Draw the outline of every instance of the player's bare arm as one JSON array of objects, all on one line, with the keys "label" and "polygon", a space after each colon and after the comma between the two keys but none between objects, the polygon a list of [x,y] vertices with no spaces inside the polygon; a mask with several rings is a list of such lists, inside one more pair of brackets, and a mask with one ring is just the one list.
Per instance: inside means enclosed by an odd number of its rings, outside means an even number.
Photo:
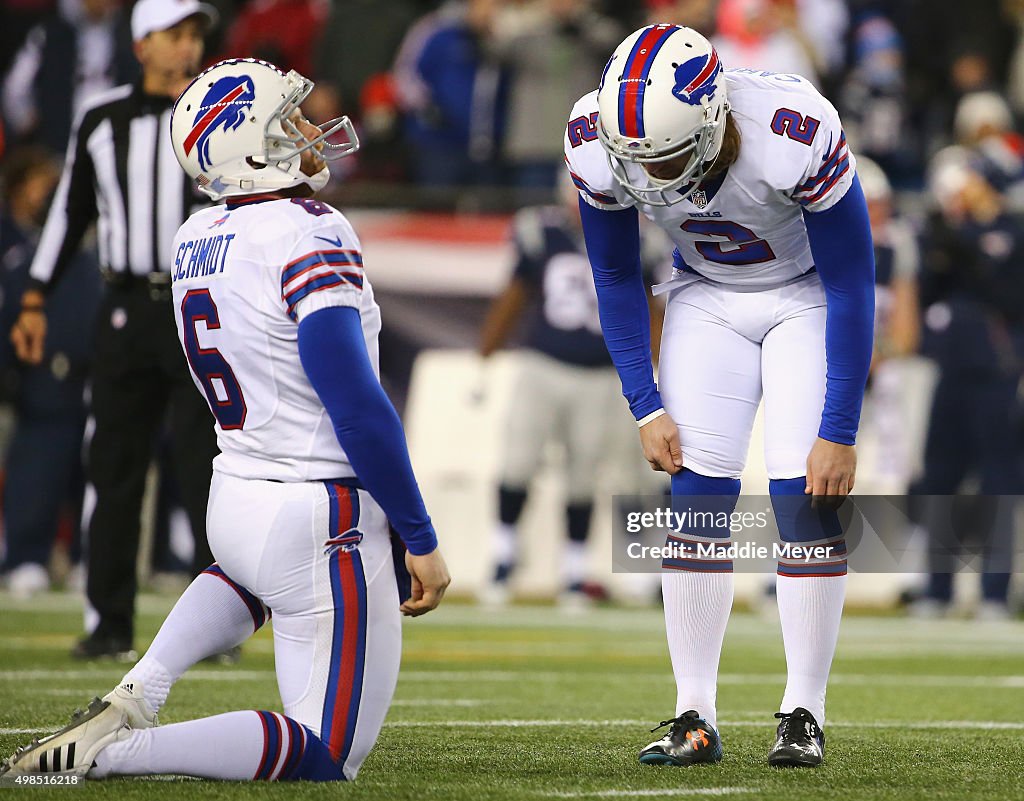
[{"label": "player's bare arm", "polygon": [[47,319],[45,309],[45,297],[39,290],[29,289],[22,296],[20,312],[9,337],[19,359],[29,364],[39,364],[43,358],[47,325]]},{"label": "player's bare arm", "polygon": [[479,347],[479,354],[485,358],[504,345],[527,305],[529,298],[529,288],[523,280],[514,277],[501,294],[494,301],[489,310],[482,329]]}]

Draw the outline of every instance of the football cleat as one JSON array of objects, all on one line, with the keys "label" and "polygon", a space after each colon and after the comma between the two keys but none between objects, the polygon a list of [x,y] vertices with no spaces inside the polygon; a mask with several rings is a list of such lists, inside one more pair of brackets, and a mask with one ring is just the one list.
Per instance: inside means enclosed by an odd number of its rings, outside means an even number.
[{"label": "football cleat", "polygon": [[44,774],[85,776],[93,766],[96,755],[104,748],[112,743],[126,739],[134,729],[148,728],[156,725],[157,717],[143,698],[141,683],[126,681],[102,699],[94,698],[85,710],[75,710],[68,725],[51,735],[38,739],[20,748],[0,766],[0,775],[18,776]]},{"label": "football cleat", "polygon": [[825,735],[808,709],[798,707],[791,713],[776,713],[775,717],[781,720],[777,729],[776,740],[768,755],[768,765],[775,767],[816,767],[822,764],[825,744]]},{"label": "football cleat", "polygon": [[639,761],[643,764],[656,765],[687,766],[700,763],[715,763],[720,761],[723,755],[720,737],[715,729],[699,716],[695,710],[690,710],[676,718],[662,722],[652,733],[665,726],[671,726],[670,731],[663,737],[645,747],[639,754]]}]

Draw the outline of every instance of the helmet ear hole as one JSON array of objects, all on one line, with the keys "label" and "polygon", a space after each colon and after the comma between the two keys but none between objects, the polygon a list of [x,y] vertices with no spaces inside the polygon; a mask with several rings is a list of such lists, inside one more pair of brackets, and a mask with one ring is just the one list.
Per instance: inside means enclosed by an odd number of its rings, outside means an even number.
[{"label": "helmet ear hole", "polygon": [[248,165],[254,169],[260,170],[265,168],[269,165],[256,161],[253,157],[249,156],[245,159]]}]

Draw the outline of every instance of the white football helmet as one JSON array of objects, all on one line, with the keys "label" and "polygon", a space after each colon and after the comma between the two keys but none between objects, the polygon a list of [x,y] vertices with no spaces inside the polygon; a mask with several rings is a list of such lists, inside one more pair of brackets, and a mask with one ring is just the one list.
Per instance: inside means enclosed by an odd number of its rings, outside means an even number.
[{"label": "white football helmet", "polygon": [[[646,26],[628,36],[615,50],[603,72],[598,93],[599,116],[598,137],[607,154],[615,178],[630,197],[645,205],[666,206],[680,201],[696,190],[721,150],[729,107],[722,65],[710,41],[692,29],[670,24]],[[647,174],[647,164],[690,156],[680,176],[666,181]],[[631,163],[644,167],[643,172],[634,171],[635,179],[631,179],[627,168]]]},{"label": "white football helmet", "polygon": [[[286,75],[270,63],[254,59],[233,59],[219,62],[201,73],[185,90],[175,103],[171,119],[172,142],[179,163],[205,193],[216,200],[226,197],[274,191],[305,184],[317,191],[325,185],[330,175],[327,165],[313,176],[307,176],[300,169],[301,153],[315,147],[322,159],[329,161],[349,155],[359,148],[358,138],[348,117],[340,117],[322,124],[320,135],[310,141],[301,132],[290,118],[313,89],[314,83],[293,70]],[[336,144],[327,140],[343,131],[344,141]]]}]

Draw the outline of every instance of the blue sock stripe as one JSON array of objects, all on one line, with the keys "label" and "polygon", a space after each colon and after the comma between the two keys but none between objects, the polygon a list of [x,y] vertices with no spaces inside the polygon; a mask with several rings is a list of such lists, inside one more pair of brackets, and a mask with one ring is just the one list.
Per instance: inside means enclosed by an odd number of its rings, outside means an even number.
[{"label": "blue sock stripe", "polygon": [[286,717],[284,719],[288,732],[289,738],[288,750],[281,770],[276,779],[280,780],[288,780],[292,777],[301,760],[304,744],[304,739],[301,728],[293,719]]},{"label": "blue sock stripe", "polygon": [[730,573],[734,571],[733,561],[727,560],[671,559],[666,558],[662,560],[662,568],[666,569],[690,572],[721,573]]},{"label": "blue sock stripe", "polygon": [[779,576],[798,578],[825,577],[839,577],[847,575],[848,570],[846,559],[839,562],[818,564],[790,564],[778,563],[777,572]]},{"label": "blue sock stripe", "polygon": [[263,757],[256,775],[256,779],[269,780],[280,756],[281,744],[281,735],[280,726],[274,714],[264,711],[259,711],[263,723],[265,738],[265,744]]}]

